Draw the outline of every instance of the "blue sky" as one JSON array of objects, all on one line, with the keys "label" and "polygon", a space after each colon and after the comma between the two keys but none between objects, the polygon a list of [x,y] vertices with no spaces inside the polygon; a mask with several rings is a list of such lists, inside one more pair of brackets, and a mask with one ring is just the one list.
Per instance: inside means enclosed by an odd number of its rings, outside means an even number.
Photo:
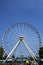
[{"label": "blue sky", "polygon": [[[43,0],[0,0],[0,43],[1,45],[1,40],[3,32],[11,25],[15,23],[20,23],[24,22],[25,23],[29,23],[36,27],[38,30],[41,36],[42,42],[43,40]],[[43,42],[42,43],[43,45]]]}]

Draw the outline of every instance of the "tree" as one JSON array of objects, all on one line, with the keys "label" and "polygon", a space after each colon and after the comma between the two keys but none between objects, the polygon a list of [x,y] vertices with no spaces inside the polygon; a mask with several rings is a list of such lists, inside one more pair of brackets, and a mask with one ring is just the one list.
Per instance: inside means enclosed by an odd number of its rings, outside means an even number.
[{"label": "tree", "polygon": [[7,56],[6,52],[3,58],[4,59],[6,59],[8,55]]},{"label": "tree", "polygon": [[12,55],[12,58],[15,58],[15,55]]},{"label": "tree", "polygon": [[4,50],[1,46],[0,48],[0,59],[2,59],[3,54]]},{"label": "tree", "polygon": [[42,46],[39,50],[39,54],[40,58],[43,58],[43,48]]}]

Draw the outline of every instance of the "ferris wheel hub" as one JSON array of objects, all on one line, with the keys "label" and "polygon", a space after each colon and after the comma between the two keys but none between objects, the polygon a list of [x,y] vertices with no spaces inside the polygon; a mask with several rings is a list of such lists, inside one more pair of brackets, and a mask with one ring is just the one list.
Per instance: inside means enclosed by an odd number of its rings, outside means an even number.
[{"label": "ferris wheel hub", "polygon": [[19,38],[20,42],[21,41],[24,39],[21,35]]}]

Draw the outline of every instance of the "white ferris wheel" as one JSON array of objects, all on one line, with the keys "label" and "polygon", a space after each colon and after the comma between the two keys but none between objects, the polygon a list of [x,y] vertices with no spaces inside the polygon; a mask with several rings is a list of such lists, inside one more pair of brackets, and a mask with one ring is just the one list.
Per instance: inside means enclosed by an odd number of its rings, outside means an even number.
[{"label": "white ferris wheel", "polygon": [[15,24],[9,27],[4,33],[2,39],[2,45],[4,49],[5,53],[7,53],[8,56],[6,57],[9,58],[14,54],[16,57],[19,57],[22,53],[24,56],[25,57],[31,56],[31,57],[36,59],[36,56],[39,49],[41,45],[41,40],[40,35],[36,28],[31,25],[31,24],[22,23],[19,23]]}]

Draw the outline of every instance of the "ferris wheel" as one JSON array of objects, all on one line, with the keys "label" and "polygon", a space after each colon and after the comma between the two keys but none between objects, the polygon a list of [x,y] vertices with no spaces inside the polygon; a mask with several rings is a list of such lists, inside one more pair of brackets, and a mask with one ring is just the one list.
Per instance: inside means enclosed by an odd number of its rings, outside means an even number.
[{"label": "ferris wheel", "polygon": [[[18,23],[11,26],[4,33],[2,38],[2,46],[3,46],[5,52],[7,52],[8,57],[10,57],[10,55],[12,55],[12,53],[17,57],[17,56],[20,56],[22,54],[24,55],[24,58],[26,56],[26,57],[31,55],[28,54],[28,51],[29,51],[30,54],[32,53],[32,52],[35,53],[33,55],[35,54],[36,56],[41,45],[41,38],[40,38],[40,35],[36,28],[32,26],[31,24],[26,24],[26,23],[19,23],[19,24]],[[24,45],[26,46],[24,47]],[[26,48],[28,49],[26,50]],[[19,44],[19,43],[21,43]],[[25,43],[23,44],[23,43]],[[16,50],[16,49],[18,49]],[[27,50],[29,50],[27,51]],[[31,51],[31,50],[33,50]],[[22,42],[21,42],[22,41]],[[16,44],[17,43],[17,44]],[[26,48],[25,47],[26,47]],[[30,52],[31,52],[31,53]]]}]

